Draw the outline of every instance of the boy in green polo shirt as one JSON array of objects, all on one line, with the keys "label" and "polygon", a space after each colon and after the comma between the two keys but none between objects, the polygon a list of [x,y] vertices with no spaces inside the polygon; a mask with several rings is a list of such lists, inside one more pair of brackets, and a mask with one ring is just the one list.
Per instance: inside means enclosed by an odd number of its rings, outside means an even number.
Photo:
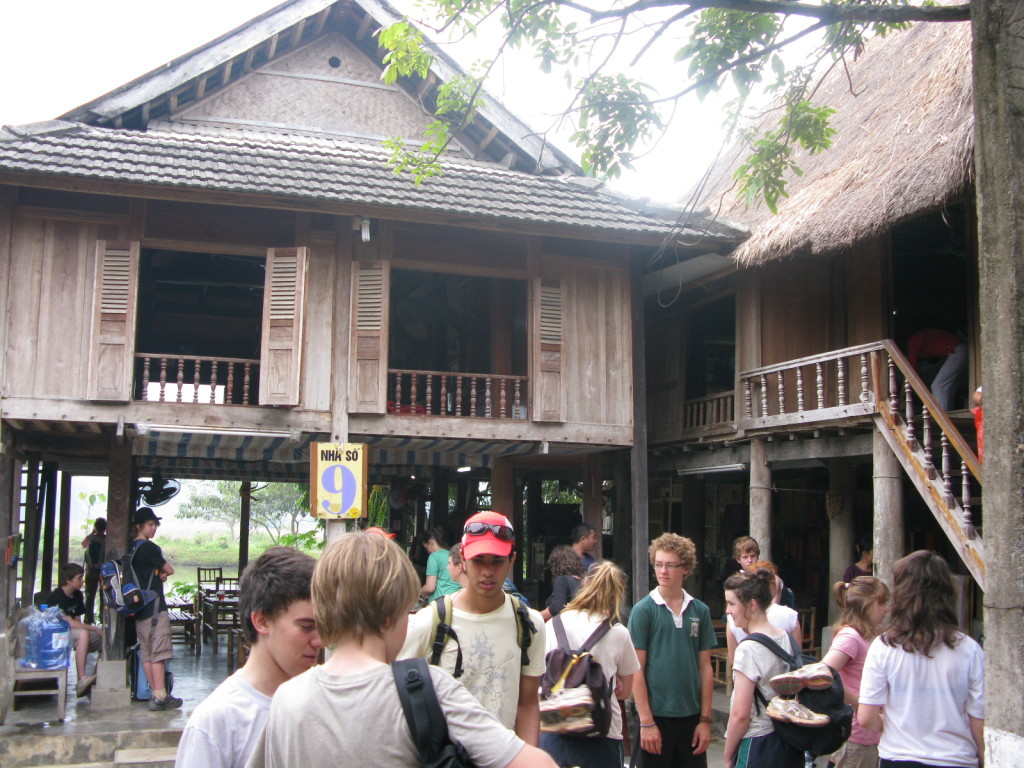
[{"label": "boy in green polo shirt", "polygon": [[640,733],[640,748],[637,759],[637,768],[689,768],[707,765],[706,751],[711,739],[711,719],[713,678],[710,654],[716,640],[708,607],[683,590],[683,584],[696,565],[696,551],[692,540],[666,532],[651,543],[648,554],[659,586],[634,606],[629,619],[629,629],[641,667],[634,675],[633,692],[637,710]]}]

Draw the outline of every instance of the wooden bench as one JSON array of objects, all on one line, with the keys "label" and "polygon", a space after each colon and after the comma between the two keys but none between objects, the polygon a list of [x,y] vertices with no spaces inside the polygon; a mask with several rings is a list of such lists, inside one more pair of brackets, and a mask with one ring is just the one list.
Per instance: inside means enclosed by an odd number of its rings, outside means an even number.
[{"label": "wooden bench", "polygon": [[168,614],[169,622],[171,626],[172,640],[178,639],[194,648],[196,647],[197,633],[197,617],[193,612],[180,608],[172,608],[168,607]]}]

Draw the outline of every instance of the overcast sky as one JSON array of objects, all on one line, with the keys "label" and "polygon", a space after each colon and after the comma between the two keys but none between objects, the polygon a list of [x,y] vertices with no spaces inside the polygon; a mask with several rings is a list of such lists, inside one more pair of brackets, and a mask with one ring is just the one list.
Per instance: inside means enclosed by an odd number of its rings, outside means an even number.
[{"label": "overcast sky", "polygon": [[[15,125],[55,118],[211,40],[280,3],[274,0],[87,0],[0,0],[0,27],[4,37],[0,57],[0,125]],[[618,188],[634,194],[664,200],[675,199],[692,186],[719,148],[720,120],[715,104],[701,105],[694,99],[681,108],[673,130],[651,156],[638,162],[638,171],[614,183]],[[551,125],[551,114],[563,104],[560,78],[522,75],[533,70],[530,62],[518,61],[499,72],[486,87],[533,127],[542,130]],[[579,155],[564,139],[560,145],[574,157]]]}]

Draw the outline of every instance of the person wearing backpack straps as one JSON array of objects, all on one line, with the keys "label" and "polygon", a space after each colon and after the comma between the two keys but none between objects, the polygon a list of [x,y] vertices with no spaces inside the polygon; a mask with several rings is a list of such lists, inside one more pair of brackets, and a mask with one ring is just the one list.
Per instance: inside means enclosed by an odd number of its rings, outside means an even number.
[{"label": "person wearing backpack straps", "polygon": [[175,570],[163,557],[162,549],[151,541],[155,536],[161,520],[149,507],[140,507],[135,513],[133,520],[136,527],[135,548],[132,565],[136,575],[156,593],[156,597],[135,616],[137,637],[140,647],[144,671],[153,695],[149,702],[149,708],[154,711],[180,708],[183,700],[169,694],[166,689],[166,673],[165,662],[173,658],[168,610],[164,595],[164,582]]},{"label": "person wearing backpack straps", "polygon": [[559,765],[568,768],[579,765],[589,768],[619,768],[623,765],[622,748],[622,722],[618,701],[627,699],[632,693],[632,676],[640,667],[628,630],[621,622],[621,607],[626,585],[626,576],[618,566],[608,560],[595,565],[587,575],[579,592],[546,627],[546,655],[560,648],[557,623],[562,626],[569,649],[579,649],[607,621],[610,625],[606,633],[590,648],[590,652],[601,667],[613,690],[608,705],[611,712],[611,724],[606,736],[590,737],[545,733],[541,734],[540,746],[552,756]]},{"label": "person wearing backpack straps", "polygon": [[464,686],[446,672],[419,659],[395,663],[421,585],[409,558],[394,541],[371,533],[357,532],[343,535],[328,545],[315,568],[310,592],[319,635],[332,652],[327,661],[279,685],[273,697],[265,727],[246,767],[251,768],[333,768],[352,766],[362,768],[430,768],[471,763],[437,762],[434,747],[442,743],[479,768],[554,768],[554,762],[540,749],[527,745],[486,711]]},{"label": "person wearing backpack straps", "polygon": [[[724,753],[728,768],[803,768],[805,754],[784,742],[777,734],[764,708],[755,701],[755,691],[759,690],[765,701],[776,695],[769,681],[772,677],[789,671],[789,666],[769,649],[755,642],[740,642],[736,648],[733,667],[733,688]],[[726,614],[731,616],[736,626],[750,634],[763,633],[790,655],[798,652],[789,635],[775,627],[768,619],[767,608],[772,602],[770,585],[776,577],[767,568],[759,568],[754,571],[739,571],[725,581]]]},{"label": "person wearing backpack straps", "polygon": [[[511,728],[528,744],[536,746],[539,738],[539,680],[545,669],[543,645],[535,636],[543,621],[540,614],[504,592],[502,586],[515,561],[513,528],[511,522],[500,512],[479,512],[469,518],[464,527],[461,549],[467,586],[453,595],[445,596],[416,613],[410,620],[408,634],[399,659],[421,657],[437,661],[442,668],[451,673],[506,727]],[[434,654],[435,643],[439,643],[441,654]],[[439,611],[443,606],[446,613],[439,621]],[[448,630],[439,637],[438,626]]]}]

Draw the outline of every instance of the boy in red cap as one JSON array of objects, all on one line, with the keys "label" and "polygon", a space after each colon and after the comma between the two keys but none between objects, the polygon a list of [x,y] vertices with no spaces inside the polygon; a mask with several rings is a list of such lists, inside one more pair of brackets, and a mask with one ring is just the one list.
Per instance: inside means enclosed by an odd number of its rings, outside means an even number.
[{"label": "boy in red cap", "polygon": [[[475,514],[465,524],[461,549],[467,583],[465,588],[449,597],[452,607],[451,616],[445,618],[453,633],[445,638],[439,666],[454,675],[461,655],[462,674],[456,676],[487,710],[528,744],[537,745],[539,737],[539,679],[545,670],[544,645],[533,636],[544,621],[538,612],[515,604],[514,599],[503,591],[502,586],[515,561],[512,523],[502,513],[490,511]],[[437,633],[438,607],[436,602],[411,617],[407,637],[398,658],[424,657],[430,660]],[[524,618],[517,617],[517,607]]]}]

